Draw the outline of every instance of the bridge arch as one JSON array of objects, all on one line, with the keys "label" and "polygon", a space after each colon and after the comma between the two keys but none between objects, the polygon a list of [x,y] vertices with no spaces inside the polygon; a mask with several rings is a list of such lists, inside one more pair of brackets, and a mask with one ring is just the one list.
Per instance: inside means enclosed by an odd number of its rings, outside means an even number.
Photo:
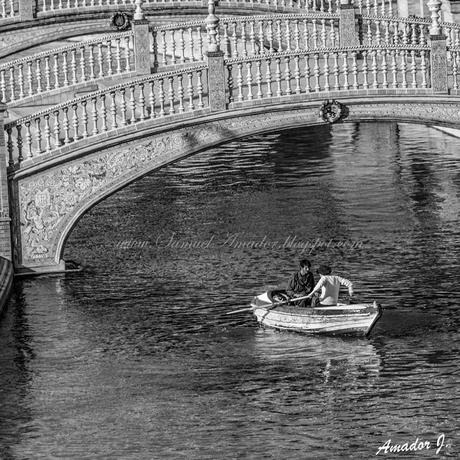
[{"label": "bridge arch", "polygon": [[[66,240],[79,219],[96,204],[117,191],[147,174],[179,160],[220,144],[251,135],[305,126],[324,124],[320,111],[323,100],[305,102],[288,102],[267,106],[239,108],[216,114],[208,114],[160,129],[152,124],[141,130],[134,128],[121,139],[115,137],[107,140],[104,145],[100,143],[82,147],[79,151],[48,164],[44,163],[20,170],[11,175],[10,182],[16,208],[13,214],[13,224],[15,228],[14,259],[17,270],[38,272],[59,271],[65,267],[61,259]],[[344,118],[339,122],[392,121],[456,127],[460,122],[460,110],[452,97],[380,96],[373,99],[353,97],[339,99],[344,106]]]}]

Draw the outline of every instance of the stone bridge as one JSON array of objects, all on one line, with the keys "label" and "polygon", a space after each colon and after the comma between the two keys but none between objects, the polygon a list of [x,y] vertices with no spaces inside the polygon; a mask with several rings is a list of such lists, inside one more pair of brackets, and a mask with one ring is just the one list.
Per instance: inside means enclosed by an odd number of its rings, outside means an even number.
[{"label": "stone bridge", "polygon": [[[12,259],[17,271],[36,273],[65,270],[61,259],[66,239],[79,218],[99,201],[153,170],[216,145],[249,135],[301,126],[368,121],[398,121],[458,127],[460,116],[458,28],[456,24],[440,23],[438,14],[440,2],[432,1],[432,20],[377,16],[368,18],[363,36],[357,9],[345,4],[338,12],[258,16],[251,18],[216,18],[212,0],[206,22],[198,27],[188,25],[155,30],[142,17],[134,21],[133,30],[112,36],[116,47],[103,41],[84,44],[78,65],[77,52],[70,49],[49,54],[56,62],[42,54],[31,61],[15,61],[0,76],[4,112],[10,112],[20,100],[47,97],[66,88],[119,75],[125,81],[115,84],[111,81],[99,89],[59,103],[39,112],[4,120],[0,129],[0,151],[8,168],[0,168],[1,200],[0,236],[3,255]],[[171,35],[168,40],[161,30],[178,31],[178,41]],[[122,50],[123,40],[134,40]],[[186,42],[182,31],[192,32]],[[41,72],[32,72],[30,63]]]}]

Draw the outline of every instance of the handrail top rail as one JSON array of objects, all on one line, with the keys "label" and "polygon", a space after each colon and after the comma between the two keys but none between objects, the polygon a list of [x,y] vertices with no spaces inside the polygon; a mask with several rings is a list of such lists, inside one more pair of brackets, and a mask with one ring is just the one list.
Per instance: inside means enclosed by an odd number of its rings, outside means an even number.
[{"label": "handrail top rail", "polygon": [[366,45],[330,48],[326,47],[306,50],[298,50],[273,53],[266,53],[253,56],[223,59],[227,65],[230,64],[241,63],[254,61],[266,60],[270,58],[277,58],[309,55],[339,53],[351,52],[378,51],[430,51],[431,47],[428,45],[416,45],[407,44],[403,45],[370,46]]},{"label": "handrail top rail", "polygon": [[179,75],[187,75],[187,74],[207,69],[208,67],[207,63],[204,63],[176,70],[153,74],[138,78],[106,88],[96,91],[88,93],[83,96],[78,97],[27,116],[5,123],[5,130],[9,129],[15,126],[20,126],[26,123],[47,115],[57,112],[64,108],[73,106],[81,102],[97,98],[102,95],[110,94],[116,91],[130,86],[173,77]]},{"label": "handrail top rail", "polygon": [[9,61],[0,65],[0,70],[7,70],[16,65],[23,63],[32,62],[44,57],[54,55],[75,49],[79,49],[83,47],[101,43],[104,41],[108,40],[133,36],[134,34],[133,30],[129,30],[131,31],[116,32],[99,37],[88,40],[76,42],[75,44],[68,45],[50,50],[44,51],[39,53]]}]

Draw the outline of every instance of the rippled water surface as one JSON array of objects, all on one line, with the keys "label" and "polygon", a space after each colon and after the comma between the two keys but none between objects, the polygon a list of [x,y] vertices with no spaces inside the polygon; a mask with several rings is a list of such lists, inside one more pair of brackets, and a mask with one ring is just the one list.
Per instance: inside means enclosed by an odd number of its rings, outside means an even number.
[{"label": "rippled water surface", "polygon": [[[392,444],[431,442],[429,449],[395,454],[381,450],[379,458],[458,458],[460,454],[459,353],[460,235],[458,215],[460,200],[460,140],[428,127],[410,125],[360,124],[296,130],[244,139],[200,154],[149,175],[97,205],[79,223],[68,240],[64,256],[84,264],[84,272],[17,281],[15,295],[0,325],[0,459],[371,459],[390,438]],[[335,271],[353,280],[360,300],[376,300],[384,304],[385,314],[368,339],[310,336],[259,329],[249,312],[230,316],[223,313],[247,306],[252,296],[270,287],[283,286],[303,255],[315,264],[330,262]]]}]

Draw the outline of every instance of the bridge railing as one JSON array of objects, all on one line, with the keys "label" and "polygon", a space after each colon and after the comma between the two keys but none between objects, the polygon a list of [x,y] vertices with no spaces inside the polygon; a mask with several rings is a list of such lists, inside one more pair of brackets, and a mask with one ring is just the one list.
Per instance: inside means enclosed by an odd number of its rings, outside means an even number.
[{"label": "bridge railing", "polygon": [[76,85],[93,81],[115,75],[128,74],[134,70],[134,59],[133,30],[104,36],[100,38],[81,42],[19,59],[0,65],[0,94],[2,102],[10,102],[19,101],[25,98]]},{"label": "bridge railing", "polygon": [[46,155],[70,149],[79,143],[92,142],[99,136],[103,138],[110,132],[122,133],[124,127],[149,120],[155,119],[162,122],[166,119],[175,117],[181,119],[197,110],[201,110],[209,106],[207,68],[207,64],[200,64],[181,70],[152,75],[118,85],[80,97],[27,117],[5,124],[9,165],[30,163]]},{"label": "bridge railing", "polygon": [[419,45],[414,46],[366,47],[323,49],[308,51],[284,52],[271,55],[225,60],[228,103],[241,102],[250,102],[274,97],[280,98],[303,94],[312,95],[323,93],[327,94],[354,91],[365,95],[368,91],[393,90],[400,90],[406,93],[413,91],[426,90],[431,87],[429,67],[430,47]]},{"label": "bridge railing", "polygon": [[[0,0],[0,23],[13,19],[17,21],[30,20],[34,18],[43,18],[70,15],[87,14],[92,12],[99,13],[109,13],[121,10],[129,12],[135,10],[135,0]],[[220,0],[219,5],[224,9],[249,9],[257,11],[302,12],[319,12],[334,13],[340,10],[340,0]],[[142,0],[142,7],[145,12],[167,8],[192,8],[207,7],[208,0]],[[391,0],[355,0],[355,6],[360,14],[368,14],[394,16],[394,9]]]}]

